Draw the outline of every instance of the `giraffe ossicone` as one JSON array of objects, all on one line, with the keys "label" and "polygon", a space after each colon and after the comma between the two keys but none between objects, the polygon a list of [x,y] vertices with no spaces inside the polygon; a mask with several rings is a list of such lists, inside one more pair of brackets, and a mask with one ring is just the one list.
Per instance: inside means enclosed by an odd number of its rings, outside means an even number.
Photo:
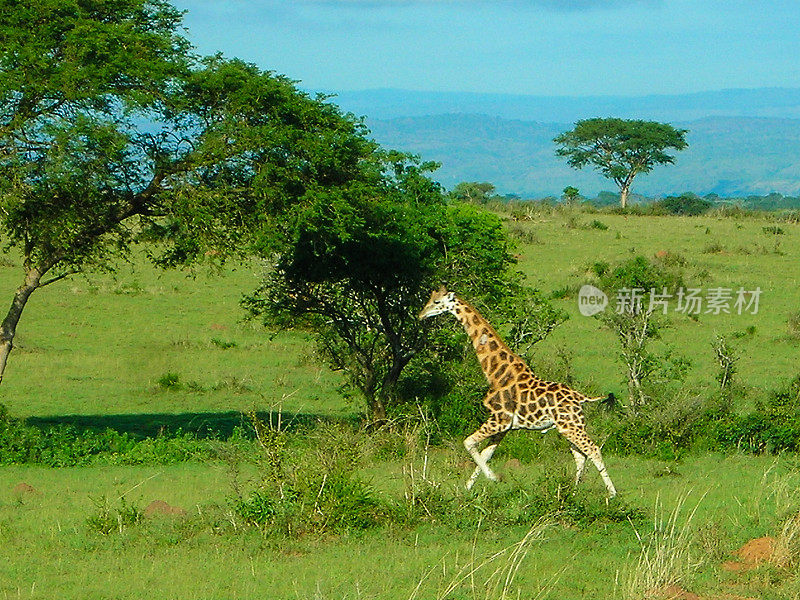
[{"label": "giraffe ossicone", "polygon": [[[563,384],[538,379],[522,358],[512,352],[482,315],[473,307],[442,286],[433,292],[428,302],[418,315],[423,319],[450,312],[463,326],[474,348],[483,371],[491,387],[482,403],[491,413],[487,421],[476,431],[464,440],[464,446],[477,465],[465,486],[470,489],[482,472],[490,480],[496,481],[497,477],[488,465],[498,444],[509,431],[516,429],[538,430],[544,433],[554,428],[568,441],[576,464],[576,485],[581,479],[587,457],[595,465],[608,491],[609,498],[613,498],[617,492],[608,474],[599,448],[586,434],[582,402],[599,400],[603,397],[589,398]],[[489,442],[480,452],[478,447],[484,440]]]}]

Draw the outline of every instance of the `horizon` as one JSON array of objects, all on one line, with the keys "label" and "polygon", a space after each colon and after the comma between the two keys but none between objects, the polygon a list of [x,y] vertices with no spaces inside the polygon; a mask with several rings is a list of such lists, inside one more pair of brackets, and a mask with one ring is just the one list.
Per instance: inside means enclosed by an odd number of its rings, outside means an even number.
[{"label": "horizon", "polygon": [[774,91],[800,92],[800,84],[793,86],[770,86],[748,87],[736,87],[700,90],[682,93],[654,93],[632,94],[599,94],[553,95],[526,93],[517,93],[447,90],[429,90],[394,87],[383,87],[352,89],[342,89],[336,90],[307,88],[306,86],[298,86],[308,92],[328,94],[336,94],[340,93],[353,94],[380,92],[399,92],[421,94],[439,94],[493,96],[505,96],[548,99],[569,98],[591,99],[596,98],[624,98],[629,99],[655,97],[683,97],[701,95],[739,92]]}]

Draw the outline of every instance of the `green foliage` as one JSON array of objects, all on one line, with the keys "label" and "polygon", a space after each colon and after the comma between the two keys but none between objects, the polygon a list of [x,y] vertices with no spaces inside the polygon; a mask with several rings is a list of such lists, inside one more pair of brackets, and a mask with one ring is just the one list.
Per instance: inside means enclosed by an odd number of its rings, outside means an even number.
[{"label": "green foliage", "polygon": [[211,341],[212,344],[217,347],[224,350],[231,349],[237,347],[238,345],[236,341],[232,341],[223,340],[219,338],[212,338]]},{"label": "green foliage", "polygon": [[668,214],[691,216],[695,216],[703,214],[707,212],[713,207],[713,203],[694,194],[686,193],[679,196],[670,196],[653,204],[655,209],[659,209]]},{"label": "green foliage", "polygon": [[454,187],[449,193],[450,198],[456,201],[477,204],[485,204],[498,197],[495,193],[495,186],[487,182],[461,182]]},{"label": "green foliage", "polygon": [[572,204],[576,203],[580,197],[579,189],[573,186],[566,186],[562,192],[563,196],[567,203]]},{"label": "green foliage", "polygon": [[608,226],[601,221],[595,219],[590,223],[590,227],[595,229],[602,230],[607,230]]},{"label": "green foliage", "polygon": [[371,528],[385,521],[385,508],[370,485],[357,475],[356,469],[361,459],[359,448],[347,426],[322,427],[313,433],[313,449],[300,458],[289,452],[284,432],[269,429],[254,417],[254,423],[260,444],[263,476],[257,488],[248,493],[238,492],[232,500],[233,511],[244,524],[258,528],[265,534],[295,535],[312,532],[319,533]]},{"label": "green foliage", "polygon": [[[672,293],[681,285],[682,275],[679,269],[669,267],[664,263],[655,263],[642,256],[637,256],[612,269],[606,263],[595,263],[591,268],[599,277],[599,285],[612,298],[617,298],[617,305],[612,311],[599,314],[598,319],[614,332],[620,344],[620,358],[625,367],[630,403],[637,408],[649,401],[648,388],[654,384],[654,376],[662,363],[666,364],[670,362],[652,352],[649,347],[651,341],[658,338],[664,325],[664,319],[655,312],[658,308],[653,302],[655,294]],[[672,371],[680,377],[681,368]]]},{"label": "green foliage", "polygon": [[664,261],[660,264],[640,255],[638,255],[623,262],[609,271],[607,267],[603,270],[603,274],[598,273],[600,286],[608,293],[615,294],[619,289],[626,288],[631,289],[636,288],[641,290],[648,295],[652,289],[660,293],[665,289],[669,292],[673,292],[683,285],[683,276],[681,270],[675,267],[680,261]]},{"label": "green foliage", "polygon": [[122,534],[131,527],[141,523],[143,516],[142,512],[135,506],[128,503],[123,495],[113,504],[107,497],[103,496],[98,499],[92,499],[97,511],[86,519],[86,525],[89,531],[105,535],[116,533]]},{"label": "green foliage", "polygon": [[37,464],[53,467],[64,467],[102,463],[107,464],[151,465],[170,464],[196,459],[207,459],[217,456],[217,451],[213,440],[201,439],[194,435],[179,431],[170,435],[166,434],[153,438],[136,439],[129,434],[107,429],[103,431],[81,430],[73,426],[63,425],[42,429],[28,425],[22,420],[11,417],[4,406],[0,404],[0,465],[19,464]]},{"label": "green foliage", "polygon": [[180,374],[172,372],[168,372],[159,377],[156,384],[162,389],[175,391],[183,388],[183,385],[180,380]]},{"label": "green foliage", "polygon": [[531,481],[508,480],[502,484],[482,487],[473,492],[447,491],[438,486],[429,485],[412,496],[406,495],[406,502],[395,509],[401,511],[397,516],[412,525],[421,522],[434,522],[443,524],[458,530],[473,531],[482,526],[504,527],[529,524],[539,518],[548,517],[568,526],[589,526],[595,523],[638,522],[645,516],[642,510],[618,498],[609,504],[598,494],[575,487],[574,477],[562,472],[556,471],[547,473]]},{"label": "green foliage", "polygon": [[773,392],[765,399],[757,402],[755,415],[745,424],[753,426],[753,430],[748,434],[742,431],[740,439],[748,436],[747,442],[754,448],[770,452],[793,451],[800,449],[800,376],[796,376],[785,388]]},{"label": "green foliage", "polygon": [[697,396],[677,395],[649,405],[637,411],[628,411],[603,418],[597,426],[606,431],[609,436],[603,450],[622,455],[635,454],[654,457],[664,460],[672,460],[700,450],[739,451],[758,454],[769,453],[796,452],[800,447],[800,375],[785,387],[771,392],[765,400],[758,400],[755,409],[744,413],[737,413],[731,410],[731,401],[735,398],[736,386],[725,393],[705,400]]},{"label": "green foliage", "polygon": [[628,411],[608,417],[600,427],[608,427],[608,438],[603,448],[610,453],[621,455],[637,455],[653,457],[662,460],[673,460],[681,457],[694,450],[703,434],[703,429],[711,418],[711,406],[698,397],[677,395],[661,402],[653,403],[634,411]]}]

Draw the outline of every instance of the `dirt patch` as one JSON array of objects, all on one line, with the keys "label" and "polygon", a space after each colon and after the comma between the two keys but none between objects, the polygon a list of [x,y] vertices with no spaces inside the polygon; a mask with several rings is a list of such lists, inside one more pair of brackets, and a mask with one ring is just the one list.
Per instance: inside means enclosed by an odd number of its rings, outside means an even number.
[{"label": "dirt patch", "polygon": [[723,562],[722,569],[729,571],[744,571],[753,569],[772,558],[775,550],[775,538],[768,536],[751,540],[733,553],[739,560]]},{"label": "dirt patch", "polygon": [[158,515],[181,516],[185,515],[186,511],[182,508],[170,505],[166,502],[162,500],[154,500],[144,509],[143,513],[145,517],[149,518]]},{"label": "dirt patch", "polygon": [[518,470],[522,468],[521,462],[515,458],[511,458],[504,463],[504,469],[509,470]]},{"label": "dirt patch", "polygon": [[12,491],[15,496],[21,497],[38,495],[42,494],[37,489],[30,485],[23,482],[21,482],[13,487]]},{"label": "dirt patch", "polygon": [[676,585],[671,585],[650,591],[646,594],[646,598],[651,598],[654,600],[701,600],[700,596],[684,589]]},{"label": "dirt patch", "polygon": [[757,598],[734,595],[725,593],[721,594],[713,594],[709,596],[702,596],[686,590],[677,585],[670,585],[656,590],[652,590],[646,593],[645,598],[648,600],[758,600]]}]

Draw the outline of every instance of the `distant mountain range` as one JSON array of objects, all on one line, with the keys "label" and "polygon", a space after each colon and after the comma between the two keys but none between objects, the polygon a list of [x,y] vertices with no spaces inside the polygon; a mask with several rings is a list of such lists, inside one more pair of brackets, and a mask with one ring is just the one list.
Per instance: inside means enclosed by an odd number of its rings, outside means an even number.
[{"label": "distant mountain range", "polygon": [[501,192],[534,197],[559,194],[568,184],[578,187],[584,195],[593,195],[602,190],[614,190],[614,184],[590,170],[575,171],[554,154],[553,136],[570,129],[577,119],[599,116],[660,120],[688,130],[689,149],[677,154],[675,165],[656,168],[651,174],[637,177],[632,191],[653,197],[690,191],[702,194],[713,192],[725,197],[776,192],[786,195],[800,195],[800,89],[760,89],[721,91],[675,96],[558,98],[480,94],[419,92],[388,90],[340,93],[333,101],[346,110],[365,116],[375,139],[385,146],[419,154],[425,159],[443,163],[435,177],[448,188],[461,181],[489,181]]}]

